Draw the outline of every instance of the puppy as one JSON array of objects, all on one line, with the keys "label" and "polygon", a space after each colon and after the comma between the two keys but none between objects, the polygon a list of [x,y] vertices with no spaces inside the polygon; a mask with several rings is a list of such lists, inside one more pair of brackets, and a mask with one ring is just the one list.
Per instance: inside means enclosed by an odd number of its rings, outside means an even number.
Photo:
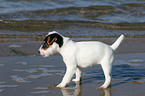
[{"label": "puppy", "polygon": [[108,88],[111,83],[111,78],[112,64],[114,60],[114,52],[118,47],[124,38],[124,35],[122,35],[117,39],[115,43],[114,43],[110,46],[101,42],[97,41],[93,41],[75,42],[73,41],[69,38],[63,36],[55,31],[48,33],[43,41],[43,43],[39,49],[40,55],[44,56],[42,57],[47,57],[54,54],[55,53],[59,53],[62,55],[64,63],[66,64],[66,72],[60,84],[56,86],[61,88],[66,86],[71,80],[74,74],[76,74],[76,78],[71,81],[80,81],[81,79],[81,75],[82,73],[81,68],[85,68],[89,66],[91,66],[95,64],[101,64],[105,77],[105,81],[104,84],[99,88]]}]

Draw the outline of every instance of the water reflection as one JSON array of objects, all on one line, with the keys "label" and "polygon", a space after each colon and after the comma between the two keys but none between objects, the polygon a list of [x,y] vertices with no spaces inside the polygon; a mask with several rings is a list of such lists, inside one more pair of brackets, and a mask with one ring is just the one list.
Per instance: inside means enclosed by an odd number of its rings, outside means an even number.
[{"label": "water reflection", "polygon": [[110,89],[106,89],[101,91],[103,92],[99,95],[102,96],[111,96],[111,90]]},{"label": "water reflection", "polygon": [[61,89],[63,96],[72,96],[70,95],[75,96],[82,96],[82,84],[80,82],[76,82],[75,81],[76,85],[73,89],[73,87],[68,87]]},{"label": "water reflection", "polygon": [[[80,82],[76,82],[75,81],[76,85],[75,87],[70,87],[62,88],[61,91],[63,95],[64,96],[82,96],[82,84]],[[100,90],[102,91],[100,95],[98,96],[111,96],[111,89],[106,89],[104,90]],[[96,91],[97,91],[97,90],[96,89]],[[94,95],[95,95],[95,94],[94,93]]]},{"label": "water reflection", "polygon": [[[137,60],[133,61],[133,63],[117,65],[113,66],[112,75],[113,78],[111,78],[115,81],[116,80],[120,80],[116,82],[111,85],[113,87],[121,85],[125,83],[130,82],[138,84],[143,84],[145,79],[144,80],[145,74],[145,70],[143,61],[140,61]],[[82,96],[82,93],[84,93],[82,90],[82,84],[95,83],[96,83],[96,79],[98,84],[100,80],[101,84],[102,83],[101,81],[103,78],[103,74],[99,74],[103,72],[100,70],[96,71],[89,71],[85,73],[85,76],[90,75],[89,77],[83,79],[81,83],[77,82],[76,81],[76,86],[74,88],[70,87],[67,87],[63,89],[61,89],[63,96]],[[110,89],[100,90],[95,89],[97,93],[96,94],[94,93],[93,95],[98,95],[99,93],[99,96],[111,96],[111,89],[109,88]],[[132,64],[135,62],[136,65]],[[142,63],[137,63],[140,62]],[[138,67],[133,67],[136,66]],[[100,91],[101,91],[101,95],[100,92]]]},{"label": "water reflection", "polygon": [[[142,63],[144,61],[135,60],[137,61],[132,61],[134,62],[138,62],[136,63],[132,63],[115,65],[111,68],[113,69],[112,72],[112,80],[115,80],[111,82],[114,84],[111,85],[112,87],[121,85],[122,84],[129,82],[131,82],[135,81],[137,84],[137,82],[144,83],[145,77],[144,79],[145,75],[145,72],[144,63]],[[82,80],[82,84],[93,83],[101,83],[102,85],[103,81],[101,80],[104,80],[104,76],[102,71],[101,69],[99,70],[96,71],[96,70],[85,72],[85,75],[83,76],[89,76],[87,77]],[[118,82],[114,83],[114,81],[118,81]],[[137,63],[140,62],[141,62],[141,63]],[[119,81],[117,80],[121,80]]]}]

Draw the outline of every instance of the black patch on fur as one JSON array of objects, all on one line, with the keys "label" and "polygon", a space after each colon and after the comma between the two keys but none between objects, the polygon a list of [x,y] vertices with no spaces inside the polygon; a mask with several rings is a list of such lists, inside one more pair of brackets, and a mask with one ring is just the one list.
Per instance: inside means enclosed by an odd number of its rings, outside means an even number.
[{"label": "black patch on fur", "polygon": [[[55,42],[59,45],[60,49],[62,47],[63,43],[63,39],[59,34],[55,33],[53,34],[51,34],[44,38],[46,39],[42,40],[46,42],[42,44],[44,45],[41,47],[45,49],[46,48],[47,48]],[[57,40],[55,41],[52,40],[55,38],[57,38]],[[48,41],[48,37],[50,37],[49,43]],[[52,43],[52,41],[53,41],[53,42]]]},{"label": "black patch on fur", "polygon": [[43,46],[42,47],[43,49],[47,49],[50,45],[49,46],[47,42],[48,38],[48,35],[43,41]]}]

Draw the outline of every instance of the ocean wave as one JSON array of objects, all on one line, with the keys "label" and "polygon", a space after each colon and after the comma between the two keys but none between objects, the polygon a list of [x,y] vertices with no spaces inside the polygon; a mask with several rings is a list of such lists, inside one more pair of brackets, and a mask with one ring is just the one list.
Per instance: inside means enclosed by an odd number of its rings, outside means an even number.
[{"label": "ocean wave", "polygon": [[64,20],[83,21],[95,22],[106,23],[121,23],[125,22],[132,23],[138,23],[145,22],[145,12],[144,14],[145,6],[145,2],[140,0],[133,0],[129,1],[123,0],[119,1],[113,0],[88,0],[76,0],[78,1],[71,0],[67,1],[69,0],[20,0],[22,1],[16,0],[2,0],[0,4],[0,19],[3,20],[40,20],[57,21]]}]

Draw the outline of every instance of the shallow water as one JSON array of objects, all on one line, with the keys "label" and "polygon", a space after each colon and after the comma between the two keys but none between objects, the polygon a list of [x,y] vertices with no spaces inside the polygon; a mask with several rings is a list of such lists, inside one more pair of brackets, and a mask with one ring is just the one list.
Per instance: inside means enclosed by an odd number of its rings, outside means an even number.
[{"label": "shallow water", "polygon": [[[139,86],[144,88],[145,80],[145,63],[144,61],[145,53],[131,53],[129,54],[118,54],[116,55],[116,59],[113,66],[112,75],[112,88],[115,89],[115,90],[109,89],[109,91],[104,90],[105,93],[102,93],[101,90],[97,90],[96,88],[103,84],[104,80],[104,76],[101,68],[100,65],[84,69],[83,68],[82,85],[75,83],[71,82],[68,87],[65,88],[60,90],[55,88],[56,84],[58,84],[61,80],[65,72],[65,66],[60,56],[52,56],[49,58],[44,58],[40,56],[18,56],[0,57],[0,63],[6,66],[1,66],[0,69],[0,94],[3,96],[19,95],[24,96],[34,96],[39,95],[37,96],[58,95],[63,94],[63,96],[78,94],[84,94],[82,95],[75,95],[78,96],[88,96],[87,93],[91,89],[92,94],[102,95],[100,94],[107,94],[111,92],[112,90],[112,94],[106,96],[116,96],[116,89],[117,91],[122,86],[126,86],[126,84],[131,84],[131,86]],[[18,64],[17,61],[22,62],[20,63],[27,62],[27,64]],[[122,94],[121,94],[117,96],[122,96]],[[10,61],[5,61],[8,59]],[[14,92],[13,90],[18,90]],[[134,88],[138,88],[136,87],[131,87]],[[138,84],[140,85],[135,85]]]}]

